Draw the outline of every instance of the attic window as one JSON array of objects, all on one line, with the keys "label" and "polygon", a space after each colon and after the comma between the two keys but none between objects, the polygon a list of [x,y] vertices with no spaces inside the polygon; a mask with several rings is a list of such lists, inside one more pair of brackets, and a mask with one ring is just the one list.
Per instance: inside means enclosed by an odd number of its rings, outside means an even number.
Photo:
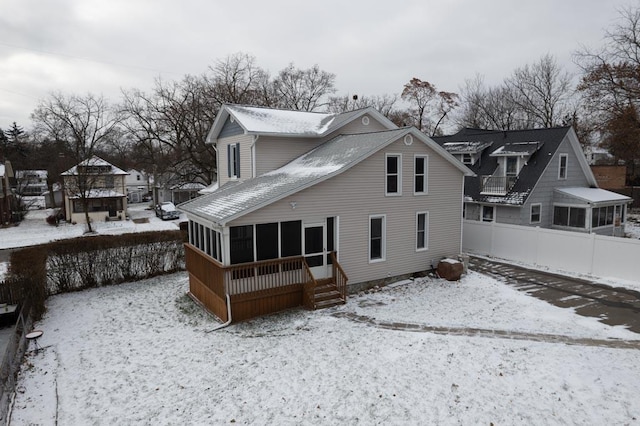
[{"label": "attic window", "polygon": [[404,144],[408,146],[410,146],[413,142],[413,136],[411,135],[405,135],[404,140]]},{"label": "attic window", "polygon": [[368,126],[370,122],[369,117],[367,116],[363,116],[361,120],[363,125]]}]

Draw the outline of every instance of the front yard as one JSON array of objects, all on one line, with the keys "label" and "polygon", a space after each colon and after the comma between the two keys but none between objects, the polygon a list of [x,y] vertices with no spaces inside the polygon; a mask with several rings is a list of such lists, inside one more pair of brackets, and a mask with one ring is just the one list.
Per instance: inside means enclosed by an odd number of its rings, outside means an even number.
[{"label": "front yard", "polygon": [[[458,284],[432,278],[390,286],[374,293],[351,297],[345,306],[317,311],[295,310],[231,326],[209,333],[218,323],[195,306],[185,295],[188,286],[186,274],[181,273],[149,280],[51,297],[45,318],[36,326],[45,332],[40,342],[45,348],[38,353],[29,352],[21,374],[10,425],[43,424],[85,425],[92,424],[455,424],[626,424],[640,420],[640,350],[607,348],[606,341],[640,339],[639,335],[543,303],[482,275],[471,273]],[[557,343],[489,337],[437,334],[422,330],[390,329],[375,326],[381,321],[457,328],[476,328],[530,333],[543,340],[546,334],[603,339],[603,346]],[[352,317],[368,318],[372,321],[352,321]]]}]

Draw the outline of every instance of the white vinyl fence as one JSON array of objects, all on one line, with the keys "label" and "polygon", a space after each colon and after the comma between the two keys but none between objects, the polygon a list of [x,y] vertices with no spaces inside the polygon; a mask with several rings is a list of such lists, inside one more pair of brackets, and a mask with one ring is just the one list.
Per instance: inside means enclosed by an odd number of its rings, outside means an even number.
[{"label": "white vinyl fence", "polygon": [[472,254],[486,255],[570,272],[635,281],[640,281],[640,240],[541,228],[465,220],[463,226],[463,251]]}]

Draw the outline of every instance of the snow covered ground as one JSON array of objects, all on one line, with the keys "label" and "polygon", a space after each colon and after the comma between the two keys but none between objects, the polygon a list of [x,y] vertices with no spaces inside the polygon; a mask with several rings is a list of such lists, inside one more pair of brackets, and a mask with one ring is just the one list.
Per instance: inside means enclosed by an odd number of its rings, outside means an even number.
[{"label": "snow covered ground", "polygon": [[[51,297],[46,316],[36,327],[44,331],[40,353],[29,352],[21,373],[10,425],[168,424],[363,424],[634,424],[640,421],[640,335],[546,304],[483,275],[471,273],[457,284],[433,278],[402,282],[368,294],[351,297],[346,305],[321,311],[294,310],[208,332],[218,324],[185,295],[188,285],[185,272],[148,280]],[[611,348],[622,339],[632,342],[634,349]],[[451,327],[452,333],[429,332],[427,326]],[[417,326],[406,330],[403,326],[380,327],[398,322]],[[512,331],[517,338],[504,338],[500,331]],[[558,343],[557,335],[564,335],[564,343]],[[577,338],[602,339],[588,342]]]},{"label": "snow covered ground", "polygon": [[[23,247],[45,243],[56,240],[79,237],[87,231],[86,225],[62,222],[57,226],[53,226],[46,223],[46,217],[52,214],[53,209],[44,209],[40,210],[30,210],[23,221],[17,226],[12,226],[0,229],[0,250]],[[179,228],[179,222],[185,220],[184,215],[178,220],[163,221],[155,216],[155,212],[149,208],[148,203],[129,205],[130,220],[93,223],[93,227],[97,234],[119,234],[133,232],[140,232],[164,230],[175,230]],[[7,264],[0,261],[0,280],[6,274]]]},{"label": "snow covered ground", "polygon": [[[86,224],[70,224],[62,221],[58,226],[53,226],[46,223],[46,217],[52,213],[53,209],[44,209],[40,210],[30,210],[19,225],[0,229],[0,249],[24,247],[61,239],[80,237],[87,231]],[[163,221],[156,217],[154,211],[148,208],[148,203],[129,205],[128,211],[132,220],[104,222],[97,222],[92,225],[97,234],[115,234],[131,232],[140,232],[169,229],[176,230],[180,220],[168,221]],[[145,223],[137,223],[132,219],[139,219]]]}]

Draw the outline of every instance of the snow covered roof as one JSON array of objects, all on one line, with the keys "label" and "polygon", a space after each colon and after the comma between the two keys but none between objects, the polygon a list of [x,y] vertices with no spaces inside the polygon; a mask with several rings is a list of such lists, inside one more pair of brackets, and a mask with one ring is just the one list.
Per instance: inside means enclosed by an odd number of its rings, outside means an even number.
[{"label": "snow covered roof", "polygon": [[433,148],[464,173],[471,173],[471,171],[423,134],[414,128],[403,128],[387,131],[338,136],[276,170],[242,182],[224,185],[214,192],[186,202],[178,206],[179,210],[189,213],[220,225],[224,225],[228,222],[323,181],[348,169],[389,144],[409,134]]},{"label": "snow covered roof", "polygon": [[208,186],[204,188],[199,191],[199,194],[208,194],[218,190],[219,186],[218,181],[214,182]]},{"label": "snow covered roof", "polygon": [[488,142],[482,141],[463,141],[459,142],[447,142],[442,145],[446,150],[452,154],[476,154],[482,151],[494,143],[490,141]]},{"label": "snow covered roof", "polygon": [[100,174],[123,175],[127,175],[130,174],[121,169],[104,160],[99,157],[94,155],[90,158],[84,160],[79,163],[61,174],[63,176],[78,175],[78,166],[84,166],[105,167],[107,166],[111,168],[109,173],[100,173]]},{"label": "snow covered roof", "polygon": [[530,155],[537,151],[545,143],[538,141],[531,142],[522,142],[506,143],[500,147],[490,154],[490,156],[502,156],[525,155]]},{"label": "snow covered roof", "polygon": [[[116,191],[109,189],[92,189],[88,191],[87,198],[112,198],[125,197],[125,195]],[[80,194],[76,194],[70,198],[76,199],[80,198]]]},{"label": "snow covered roof", "polygon": [[569,196],[574,197],[586,202],[591,203],[623,202],[629,202],[633,200],[630,197],[600,188],[572,187],[566,188],[555,188],[556,191]]},{"label": "snow covered roof", "polygon": [[183,183],[172,186],[170,189],[173,190],[198,191],[205,189],[205,185],[201,183],[197,182],[189,182],[187,183]]},{"label": "snow covered roof", "polygon": [[394,129],[398,127],[387,118],[372,107],[341,113],[325,113],[276,109],[262,107],[239,105],[229,105],[225,104],[219,112],[207,137],[207,142],[213,143],[228,118],[236,122],[243,130],[245,134],[281,136],[288,137],[296,136],[311,137],[322,137],[334,131],[349,122],[368,113],[388,129]]},{"label": "snow covered roof", "polygon": [[327,132],[335,118],[336,114],[283,110],[243,106],[231,105],[227,107],[231,114],[238,123],[249,133],[273,133],[278,134],[287,133],[301,135],[321,135]]}]

